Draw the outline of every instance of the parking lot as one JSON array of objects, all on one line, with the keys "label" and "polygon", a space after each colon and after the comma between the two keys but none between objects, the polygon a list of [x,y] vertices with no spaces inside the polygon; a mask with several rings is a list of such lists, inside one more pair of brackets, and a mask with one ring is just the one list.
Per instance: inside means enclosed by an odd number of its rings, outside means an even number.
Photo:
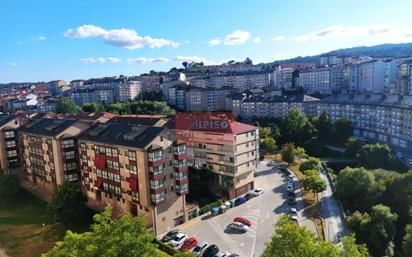
[{"label": "parking lot", "polygon": [[[255,177],[255,187],[265,190],[263,194],[252,199],[239,206],[229,209],[226,213],[182,227],[181,230],[189,236],[195,236],[200,242],[205,241],[209,243],[218,245],[220,250],[238,254],[243,257],[254,256],[260,256],[264,250],[264,242],[269,241],[273,232],[273,227],[280,215],[288,212],[289,206],[286,201],[287,199],[286,187],[287,183],[287,176],[280,171],[268,166],[268,161],[261,161],[258,167],[257,177]],[[250,220],[252,224],[248,232],[244,233],[237,233],[224,228],[231,223],[236,216],[241,216]],[[299,192],[296,199],[298,204],[294,207],[298,210],[298,218],[300,224],[307,225],[311,230],[315,230],[313,223],[309,220],[302,217],[303,204]],[[294,178],[296,186],[298,188],[298,183],[296,178]]]}]

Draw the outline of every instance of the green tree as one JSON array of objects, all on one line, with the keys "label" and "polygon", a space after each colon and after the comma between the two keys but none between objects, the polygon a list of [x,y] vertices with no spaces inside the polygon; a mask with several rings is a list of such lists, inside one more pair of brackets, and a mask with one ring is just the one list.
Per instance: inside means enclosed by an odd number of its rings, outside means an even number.
[{"label": "green tree", "polygon": [[67,98],[60,98],[56,105],[56,112],[59,113],[65,114],[68,113],[78,113],[82,111],[82,109],[71,100]]},{"label": "green tree", "polygon": [[405,257],[412,256],[412,225],[410,224],[406,226],[405,231],[406,232],[404,237],[403,238],[403,243],[402,247],[403,253]]},{"label": "green tree", "polygon": [[295,160],[296,153],[296,149],[293,143],[289,143],[284,145],[283,145],[282,149],[281,154],[283,160],[290,164],[294,162]]},{"label": "green tree", "polygon": [[262,139],[264,139],[271,136],[272,131],[271,131],[270,127],[262,127],[264,128],[259,128],[259,137]]},{"label": "green tree", "polygon": [[316,128],[318,133],[318,137],[320,141],[325,142],[329,141],[333,131],[333,126],[330,120],[329,116],[326,112],[322,112],[316,120],[315,124],[315,128]]},{"label": "green tree", "polygon": [[104,106],[102,104],[98,103],[93,103],[85,105],[82,106],[82,110],[85,112],[100,112],[104,111]]},{"label": "green tree", "polygon": [[391,165],[393,162],[393,158],[392,153],[388,145],[384,144],[367,144],[363,145],[358,155],[358,159],[362,166],[371,169],[382,168],[386,169],[390,169]]},{"label": "green tree", "polygon": [[47,207],[49,214],[55,222],[60,222],[66,224],[73,224],[77,222],[81,222],[84,218],[87,212],[86,202],[86,198],[83,194],[79,185],[75,183],[69,182],[64,182],[58,190],[53,194],[51,202],[50,202]]},{"label": "green tree", "polygon": [[269,137],[265,138],[264,138],[260,144],[260,148],[268,153],[274,153],[275,149],[276,151],[277,149],[276,141],[273,138]]},{"label": "green tree", "polygon": [[11,174],[7,174],[0,171],[0,203],[2,204],[6,204],[11,203],[19,198],[23,190],[22,185],[21,187],[20,181],[17,175]]},{"label": "green tree", "polygon": [[129,215],[125,215],[118,219],[111,219],[111,209],[106,209],[102,214],[98,214],[93,217],[95,222],[91,227],[91,231],[80,234],[68,231],[63,241],[57,242],[54,248],[47,253],[42,255],[44,257],[64,257],[68,256],[85,257],[150,257],[157,256],[154,245],[151,243],[153,239],[153,235],[148,232],[146,228],[146,224],[143,216],[133,217]]},{"label": "green tree", "polygon": [[298,146],[306,146],[315,139],[316,130],[313,126],[308,120],[305,114],[298,109],[291,109],[285,116],[282,120],[281,125],[281,143],[287,143],[292,142]]},{"label": "green tree", "polygon": [[358,210],[348,217],[348,226],[355,234],[359,242],[366,243],[370,252],[374,256],[394,256],[393,241],[395,234],[395,223],[397,219],[397,215],[391,212],[390,207],[379,204],[372,207],[370,214],[366,213],[361,214]]},{"label": "green tree", "polygon": [[337,118],[333,126],[333,140],[339,143],[344,143],[352,136],[353,132],[353,125],[349,118],[345,116],[344,116]]},{"label": "green tree", "polygon": [[309,157],[307,160],[302,162],[299,168],[299,170],[303,172],[307,170],[319,170],[319,166],[320,160],[317,158],[313,157]]},{"label": "green tree", "polygon": [[303,226],[301,228],[298,224],[293,224],[287,216],[283,215],[275,225],[275,230],[270,242],[265,243],[266,247],[262,257],[314,257],[312,256],[321,257],[336,257],[340,256],[340,250],[331,243],[327,241],[319,242],[316,235]]},{"label": "green tree", "polygon": [[337,197],[340,199],[344,207],[352,211],[358,210],[363,211],[368,210],[372,205],[376,203],[376,199],[379,195],[374,196],[370,194],[371,189],[375,187],[375,178],[372,172],[368,171],[363,168],[351,168],[347,167],[338,174],[335,185]]},{"label": "green tree", "polygon": [[349,137],[345,145],[346,146],[345,155],[352,158],[356,157],[362,147],[362,145],[358,140],[353,137]]},{"label": "green tree", "polygon": [[312,192],[315,194],[322,192],[326,189],[327,185],[326,186],[326,181],[323,179],[318,175],[312,175],[310,176],[306,176],[306,177],[303,183],[303,187],[307,190]]},{"label": "green tree", "polygon": [[247,57],[244,62],[244,63],[248,65],[252,65],[253,64],[253,60],[252,62],[251,58]]},{"label": "green tree", "polygon": [[356,239],[354,235],[349,235],[351,236],[346,236],[342,238],[342,247],[341,256],[344,257],[368,257],[370,256],[367,248],[365,244],[358,244],[356,243]]}]

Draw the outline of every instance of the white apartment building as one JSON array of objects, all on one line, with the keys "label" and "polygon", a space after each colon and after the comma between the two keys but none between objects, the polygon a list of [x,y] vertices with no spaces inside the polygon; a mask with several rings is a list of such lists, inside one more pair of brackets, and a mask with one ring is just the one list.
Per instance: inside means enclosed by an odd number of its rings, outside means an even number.
[{"label": "white apartment building", "polygon": [[354,63],[350,64],[349,77],[349,91],[353,93],[362,94],[378,94],[384,92],[385,82],[385,63],[381,60],[370,60],[362,62]]},{"label": "white apartment building", "polygon": [[323,68],[310,70],[306,70],[300,71],[298,81],[298,86],[303,87],[306,93],[311,94],[318,92],[324,95],[329,95],[332,93],[337,92],[343,88],[344,84],[344,75],[342,66],[335,66],[330,68]]},{"label": "white apartment building", "polygon": [[115,87],[115,93],[116,101],[119,102],[125,102],[129,100],[133,100],[137,98],[141,95],[142,91],[142,85],[141,81],[129,81],[122,83],[118,83]]},{"label": "white apartment building", "polygon": [[274,71],[273,74],[273,90],[289,89],[292,88],[293,84],[293,75],[294,69],[289,67],[285,68],[280,67]]},{"label": "white apartment building", "polygon": [[228,75],[218,75],[203,77],[196,77],[188,78],[189,84],[196,87],[205,88],[210,87],[215,88],[232,87],[238,89],[244,89],[265,88],[269,88],[271,81],[271,74],[267,73],[255,72],[252,73],[251,72],[247,73],[240,73]]}]

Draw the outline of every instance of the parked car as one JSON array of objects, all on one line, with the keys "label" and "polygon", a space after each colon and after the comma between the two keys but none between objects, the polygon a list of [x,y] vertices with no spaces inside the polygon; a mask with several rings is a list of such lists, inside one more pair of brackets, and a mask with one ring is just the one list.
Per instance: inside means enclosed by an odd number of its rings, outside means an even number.
[{"label": "parked car", "polygon": [[207,242],[202,242],[197,245],[197,246],[193,248],[192,252],[197,256],[201,256],[201,255],[209,245]]},{"label": "parked car", "polygon": [[242,204],[246,202],[246,198],[242,196],[238,198],[235,200],[235,205],[237,206]]},{"label": "parked car", "polygon": [[173,236],[174,236],[180,232],[181,231],[174,229],[176,230],[172,230],[167,233],[167,234],[162,237],[161,241],[166,243],[171,241]]},{"label": "parked car", "polygon": [[246,218],[239,216],[238,216],[234,218],[233,222],[238,222],[243,224],[249,227],[252,225],[252,222]]},{"label": "parked car", "polygon": [[229,254],[231,255],[227,256],[228,257],[241,257],[237,254]]},{"label": "parked car", "polygon": [[187,238],[184,242],[180,249],[182,251],[187,251],[193,249],[196,245],[197,247],[198,241],[195,237],[189,237],[191,238]]},{"label": "parked car", "polygon": [[256,188],[253,190],[253,194],[256,196],[260,196],[259,195],[263,194],[263,192],[264,192],[262,188]]},{"label": "parked car", "polygon": [[288,179],[289,179],[293,180],[294,178],[294,177],[290,172],[288,175]]},{"label": "parked car", "polygon": [[287,168],[288,167],[282,166],[281,165],[279,169],[283,172],[283,173],[288,174],[290,173]]},{"label": "parked car", "polygon": [[181,232],[179,232],[179,233],[173,236],[171,242],[170,240],[169,244],[174,247],[178,247],[179,245],[183,244],[183,243],[188,237],[188,236]]},{"label": "parked car", "polygon": [[250,192],[245,195],[246,200],[250,200],[252,198],[256,196],[253,192]]},{"label": "parked car", "polygon": [[292,184],[288,184],[287,187],[287,191],[289,192],[293,192],[294,190],[294,185]]},{"label": "parked car", "polygon": [[298,216],[294,214],[292,214],[290,212],[289,217],[291,218],[292,222],[297,223],[298,223]]},{"label": "parked car", "polygon": [[297,213],[298,213],[296,208],[290,208],[289,211],[289,213],[297,215]]},{"label": "parked car", "polygon": [[287,201],[289,205],[296,205],[296,199],[293,197],[288,197],[288,200]]},{"label": "parked car", "polygon": [[296,195],[294,191],[288,191],[288,197],[296,197]]},{"label": "parked car", "polygon": [[228,225],[229,230],[230,229],[236,231],[242,232],[244,233],[248,231],[248,226],[245,225],[239,222],[234,222]]},{"label": "parked car", "polygon": [[217,245],[213,244],[209,246],[205,249],[205,250],[202,255],[202,257],[214,257],[218,252],[219,254],[219,249]]},{"label": "parked car", "polygon": [[226,257],[230,254],[228,252],[219,252],[213,257]]}]

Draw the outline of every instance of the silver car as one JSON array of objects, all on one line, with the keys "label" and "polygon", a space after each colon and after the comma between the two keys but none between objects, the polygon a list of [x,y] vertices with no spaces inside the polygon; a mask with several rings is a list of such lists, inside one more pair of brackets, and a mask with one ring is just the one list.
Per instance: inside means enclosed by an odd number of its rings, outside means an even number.
[{"label": "silver car", "polygon": [[209,245],[207,242],[201,242],[191,251],[197,256],[201,256],[202,254]]}]

